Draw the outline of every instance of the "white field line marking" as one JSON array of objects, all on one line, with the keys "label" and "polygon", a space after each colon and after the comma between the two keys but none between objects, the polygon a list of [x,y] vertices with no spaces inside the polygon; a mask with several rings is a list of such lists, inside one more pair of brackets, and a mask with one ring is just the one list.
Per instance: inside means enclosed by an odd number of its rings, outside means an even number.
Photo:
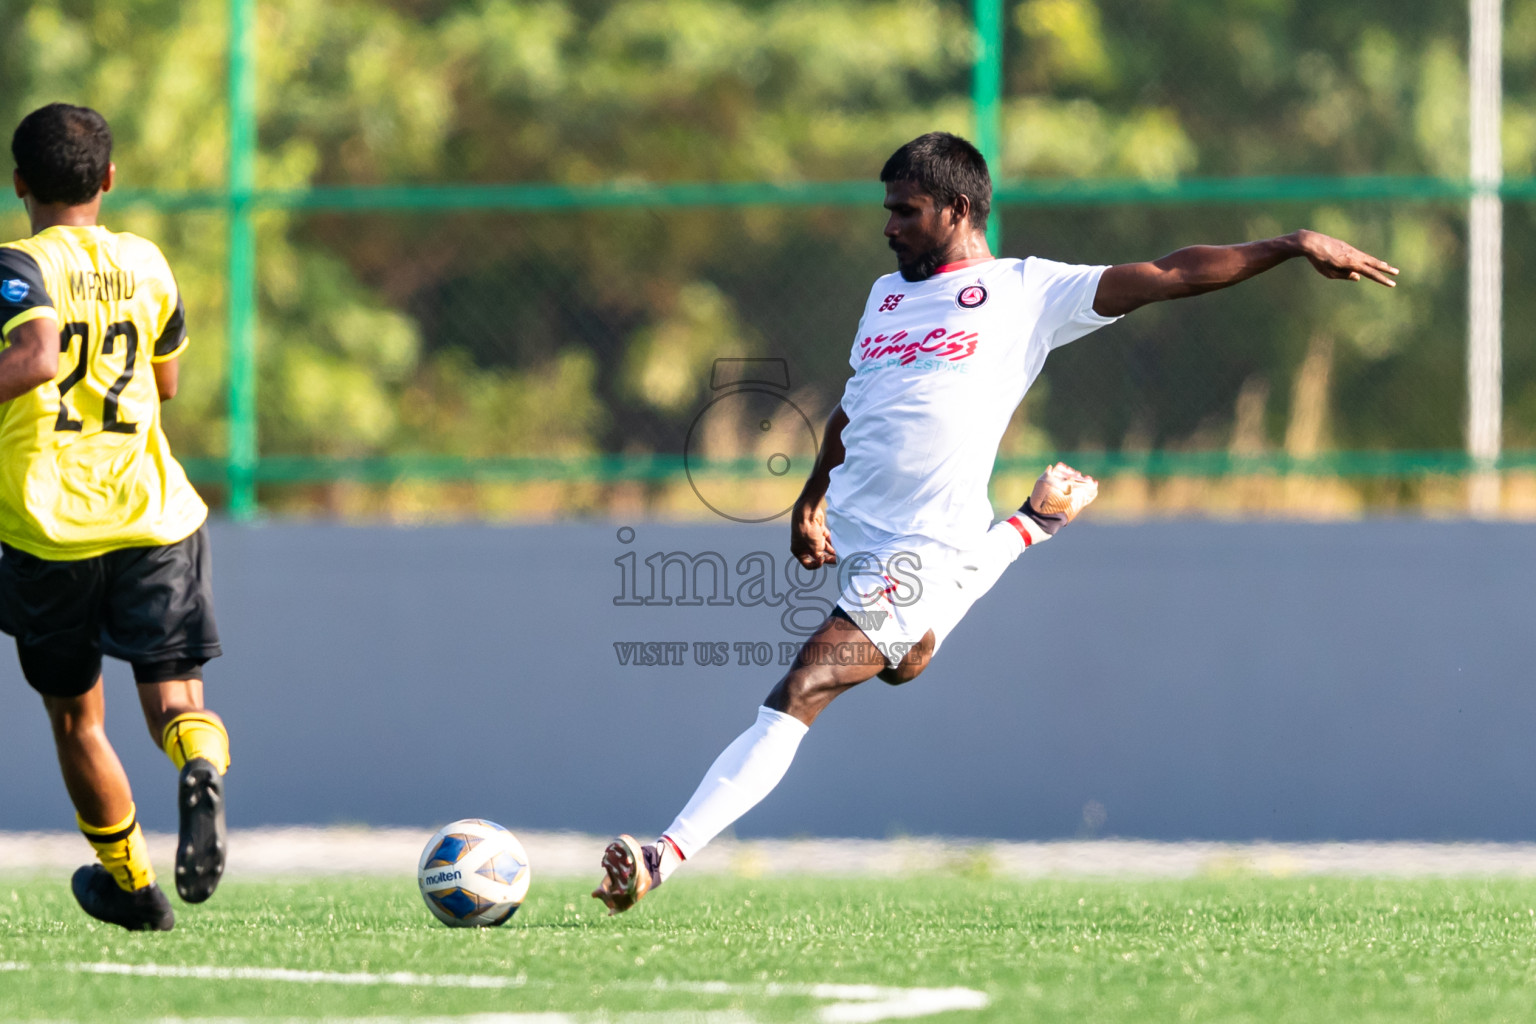
[{"label": "white field line marking", "polygon": [[211,967],[144,964],[91,963],[65,964],[67,970],[85,973],[153,977],[188,978],[207,980],[248,980],[314,984],[379,985],[489,989],[517,988],[526,985],[525,976],[430,975],[401,972],[384,973],[304,971],[276,968]]},{"label": "white field line marking", "polygon": [[[758,1024],[754,1019],[731,1010],[649,1010],[616,1016],[597,1011],[578,1016],[567,1013],[470,1013],[463,1016],[328,1016],[325,1024]],[[315,1019],[298,1016],[163,1016],[153,1024],[315,1024]],[[44,1020],[33,1024],[50,1024]]]},{"label": "white field line marking", "polygon": [[[760,1024],[755,1019],[735,1011],[675,1011],[642,1011],[614,1015],[601,1011],[578,1014],[555,1012],[507,1013],[503,1012],[454,1016],[326,1018],[324,1024]],[[160,1018],[153,1024],[315,1024],[314,1018]]]},{"label": "white field line marking", "polygon": [[[885,997],[867,1002],[838,1002],[819,1008],[818,1019],[826,1024],[869,1024],[880,1021],[916,1018],[954,1010],[982,1009],[989,1004],[988,996],[980,991],[959,987],[943,989],[927,988],[903,989],[888,989]],[[814,986],[814,989],[835,988],[842,986]]]},{"label": "white field line marking", "polygon": [[[654,1011],[630,1013],[614,1016],[600,1012],[578,1016],[560,1012],[492,1013],[451,1016],[404,1017],[327,1018],[325,1024],[759,1024],[754,1019],[733,1011]],[[315,1024],[314,1018],[159,1018],[153,1024]],[[34,1024],[51,1024],[51,1022],[34,1022]]]},{"label": "white field line marking", "polygon": [[[581,1024],[569,1014],[554,1012],[531,1012],[527,1013],[494,1013],[454,1016],[326,1018],[327,1024]],[[314,1024],[314,1018],[266,1018],[157,1018],[153,1024]]]},{"label": "white field line marking", "polygon": [[[879,1021],[916,1018],[947,1011],[984,1008],[990,1003],[986,993],[966,988],[905,988],[859,984],[747,984],[720,982],[660,982],[652,983],[617,983],[621,986],[720,995],[798,996],[831,1001],[818,1009],[817,1019],[825,1024],[872,1024]],[[73,972],[119,976],[262,981],[308,984],[377,985],[482,989],[521,989],[529,984],[526,976],[433,975],[404,972],[381,973],[308,971],[278,968],[192,966],[98,962],[62,964],[63,969]],[[567,1014],[497,1014],[442,1019],[467,1024],[575,1024],[577,1018]],[[0,961],[0,972],[30,970],[31,964]]]},{"label": "white field line marking", "polygon": [[909,1019],[953,1010],[980,1009],[990,1004],[986,993],[962,987],[942,988],[903,988],[862,984],[826,984],[798,985],[773,983],[760,986],[715,982],[700,983],[657,983],[654,987],[660,989],[674,989],[705,994],[763,994],[769,996],[794,995],[837,1001],[819,1009],[817,1019],[825,1024],[858,1024],[897,1019]]}]

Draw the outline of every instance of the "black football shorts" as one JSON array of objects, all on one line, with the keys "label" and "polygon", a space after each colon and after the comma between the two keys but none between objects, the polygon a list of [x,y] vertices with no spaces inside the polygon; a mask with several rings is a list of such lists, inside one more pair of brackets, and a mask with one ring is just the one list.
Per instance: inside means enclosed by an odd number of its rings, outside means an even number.
[{"label": "black football shorts", "polygon": [[0,630],[15,637],[23,673],[31,686],[45,696],[74,697],[90,691],[100,673],[103,653],[131,663],[140,684],[201,677],[201,664],[222,654],[213,610],[210,545],[206,523],[184,540],[170,545],[122,549],[89,559],[62,561],[44,560],[0,543]]}]

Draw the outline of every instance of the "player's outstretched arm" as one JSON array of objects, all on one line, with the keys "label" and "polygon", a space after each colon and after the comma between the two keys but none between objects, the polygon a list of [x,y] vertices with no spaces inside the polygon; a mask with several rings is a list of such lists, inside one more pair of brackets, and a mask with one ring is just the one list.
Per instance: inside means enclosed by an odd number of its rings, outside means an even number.
[{"label": "player's outstretched arm", "polygon": [[57,322],[50,317],[39,317],[16,326],[7,337],[9,344],[0,354],[0,402],[10,401],[54,379],[58,371],[59,345],[59,330]]},{"label": "player's outstretched arm", "polygon": [[830,482],[830,471],[843,462],[846,454],[841,435],[849,420],[839,403],[829,416],[821,449],[814,467],[795,504],[791,518],[791,554],[806,567],[812,569],[836,562],[837,554],[833,548],[821,506]]},{"label": "player's outstretched arm", "polygon": [[1103,316],[1119,316],[1152,302],[1195,296],[1234,285],[1296,257],[1305,257],[1324,277],[1356,281],[1365,278],[1393,288],[1398,269],[1335,238],[1305,229],[1287,235],[1260,241],[1224,246],[1190,246],[1153,261],[1112,266],[1101,275],[1093,310]]}]

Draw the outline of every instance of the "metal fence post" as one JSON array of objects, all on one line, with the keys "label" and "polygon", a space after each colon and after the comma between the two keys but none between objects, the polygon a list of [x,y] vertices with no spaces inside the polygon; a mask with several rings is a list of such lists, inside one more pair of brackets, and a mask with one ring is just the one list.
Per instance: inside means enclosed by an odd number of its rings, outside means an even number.
[{"label": "metal fence post", "polygon": [[1475,467],[1469,489],[1469,511],[1480,518],[1496,515],[1500,504],[1500,480],[1496,469],[1502,443],[1502,207],[1499,191],[1502,177],[1501,124],[1502,93],[1501,0],[1470,0],[1469,58],[1470,168],[1473,193],[1469,207],[1468,324],[1468,405],[1467,446]]},{"label": "metal fence post", "polygon": [[[975,0],[976,59],[973,69],[973,106],[975,122],[975,142],[988,164],[995,186],[1001,173],[1001,108],[1003,65],[1003,0]],[[1000,216],[995,206],[987,228],[987,241],[993,253],[998,255],[1001,242]]]},{"label": "metal fence post", "polygon": [[230,515],[238,521],[250,521],[258,512],[255,484],[257,445],[255,342],[256,328],[256,252],[252,208],[256,142],[254,0],[229,0],[229,58],[228,73],[229,161],[226,211],[228,228],[228,434],[227,477]]}]

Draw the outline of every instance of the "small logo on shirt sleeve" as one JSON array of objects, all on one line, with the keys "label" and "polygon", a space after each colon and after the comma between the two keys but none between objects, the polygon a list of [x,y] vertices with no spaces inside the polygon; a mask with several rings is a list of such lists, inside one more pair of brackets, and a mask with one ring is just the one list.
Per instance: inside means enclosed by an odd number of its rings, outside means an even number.
[{"label": "small logo on shirt sleeve", "polygon": [[18,303],[25,299],[31,290],[27,282],[17,279],[8,279],[0,283],[0,298],[11,303]]},{"label": "small logo on shirt sleeve", "polygon": [[980,284],[972,284],[962,289],[957,296],[957,302],[960,307],[970,309],[978,307],[987,301],[988,295],[987,290]]},{"label": "small logo on shirt sleeve", "polygon": [[894,311],[905,296],[902,294],[887,294],[877,312],[887,312]]}]

